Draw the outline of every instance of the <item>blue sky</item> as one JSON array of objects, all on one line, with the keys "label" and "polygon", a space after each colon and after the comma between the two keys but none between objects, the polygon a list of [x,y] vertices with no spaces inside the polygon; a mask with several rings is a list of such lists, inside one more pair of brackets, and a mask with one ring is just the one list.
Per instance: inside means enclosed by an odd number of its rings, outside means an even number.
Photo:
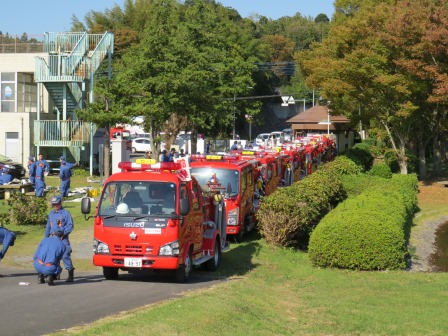
[{"label": "blue sky", "polygon": [[[85,0],[45,0],[41,1],[33,0],[26,0],[6,1],[0,0],[0,31],[4,34],[17,35],[21,36],[23,32],[27,32],[28,36],[41,35],[45,32],[61,32],[69,30],[71,26],[71,18],[74,13],[82,22],[86,13],[92,10],[99,11],[103,11],[107,8],[112,8],[114,4],[123,5],[124,0],[95,0],[91,1]],[[309,16],[314,17],[320,13],[325,13],[330,19],[334,11],[333,0],[216,0],[225,6],[232,7],[238,11],[242,17],[246,17],[256,13],[272,19],[277,19],[283,16],[292,16],[299,12],[302,16]]]}]

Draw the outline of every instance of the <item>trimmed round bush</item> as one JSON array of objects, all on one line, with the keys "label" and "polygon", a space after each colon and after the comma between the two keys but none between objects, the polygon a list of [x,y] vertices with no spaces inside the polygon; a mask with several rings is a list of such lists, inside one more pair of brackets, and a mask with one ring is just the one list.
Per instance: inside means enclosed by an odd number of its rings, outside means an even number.
[{"label": "trimmed round bush", "polygon": [[260,208],[257,213],[259,231],[268,244],[285,247],[296,245],[306,245],[309,235],[322,217],[341,201],[345,198],[345,193],[340,182],[338,175],[329,171],[319,171],[318,171],[289,187],[279,189],[271,195],[263,199]]},{"label": "trimmed round bush", "polygon": [[376,186],[355,197],[347,199],[326,216],[322,220],[311,235],[309,243],[309,257],[313,265],[321,267],[330,267],[365,270],[403,269],[406,264],[406,244],[405,229],[407,221],[408,213],[400,188],[394,183],[388,187],[384,184]]}]

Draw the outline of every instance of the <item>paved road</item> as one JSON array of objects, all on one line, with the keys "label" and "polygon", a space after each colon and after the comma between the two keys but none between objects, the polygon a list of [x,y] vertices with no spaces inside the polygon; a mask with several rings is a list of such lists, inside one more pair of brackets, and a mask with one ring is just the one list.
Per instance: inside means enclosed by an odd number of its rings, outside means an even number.
[{"label": "paved road", "polygon": [[[120,281],[108,281],[104,279],[100,270],[91,272],[75,272],[75,282],[56,281],[56,285],[52,287],[45,284],[37,284],[37,274],[27,270],[0,267],[0,272],[3,276],[0,280],[0,332],[1,336],[18,335],[42,335],[93,321],[106,316],[181,295],[185,292],[194,289],[212,286],[225,280],[213,278],[213,274],[199,271],[192,274],[190,282],[186,284],[177,284],[171,274],[136,274],[120,273]],[[61,276],[66,277],[68,272],[64,271]],[[29,283],[29,285],[20,285],[21,282]]]}]

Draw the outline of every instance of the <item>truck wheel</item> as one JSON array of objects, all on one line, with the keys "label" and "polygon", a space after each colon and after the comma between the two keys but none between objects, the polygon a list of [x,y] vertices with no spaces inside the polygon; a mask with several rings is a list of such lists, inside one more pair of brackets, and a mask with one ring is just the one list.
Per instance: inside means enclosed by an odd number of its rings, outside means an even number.
[{"label": "truck wheel", "polygon": [[180,283],[184,283],[188,281],[193,267],[191,255],[190,251],[187,256],[184,264],[180,265],[178,269],[176,271],[176,281]]},{"label": "truck wheel", "polygon": [[215,271],[219,268],[221,257],[221,252],[219,239],[218,238],[215,242],[214,253],[214,257],[206,262],[206,269],[209,271]]},{"label": "truck wheel", "polygon": [[104,277],[108,280],[117,280],[118,278],[119,269],[118,268],[110,267],[103,267],[103,273]]}]

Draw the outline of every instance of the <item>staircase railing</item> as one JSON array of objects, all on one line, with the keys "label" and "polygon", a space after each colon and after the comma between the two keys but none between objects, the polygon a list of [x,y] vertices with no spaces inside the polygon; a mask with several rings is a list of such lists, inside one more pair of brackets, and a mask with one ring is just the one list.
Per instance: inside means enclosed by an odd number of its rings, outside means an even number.
[{"label": "staircase railing", "polygon": [[75,146],[81,146],[90,141],[90,123],[86,123],[82,121],[60,120],[61,121],[53,120],[39,120],[34,122],[34,144],[41,146],[66,147]]},{"label": "staircase railing", "polygon": [[87,67],[87,62],[85,58],[80,64],[78,59],[69,58],[61,55],[49,55],[45,57],[35,56],[35,81],[38,82],[64,81],[69,82],[74,81],[79,82],[83,81],[84,77],[84,73],[77,74],[76,69],[80,67]]},{"label": "staircase railing", "polygon": [[102,35],[99,41],[91,54],[89,58],[90,62],[90,70],[93,74],[99,67],[102,62],[109,52],[113,54],[114,38],[114,34],[111,32],[107,32]]}]

